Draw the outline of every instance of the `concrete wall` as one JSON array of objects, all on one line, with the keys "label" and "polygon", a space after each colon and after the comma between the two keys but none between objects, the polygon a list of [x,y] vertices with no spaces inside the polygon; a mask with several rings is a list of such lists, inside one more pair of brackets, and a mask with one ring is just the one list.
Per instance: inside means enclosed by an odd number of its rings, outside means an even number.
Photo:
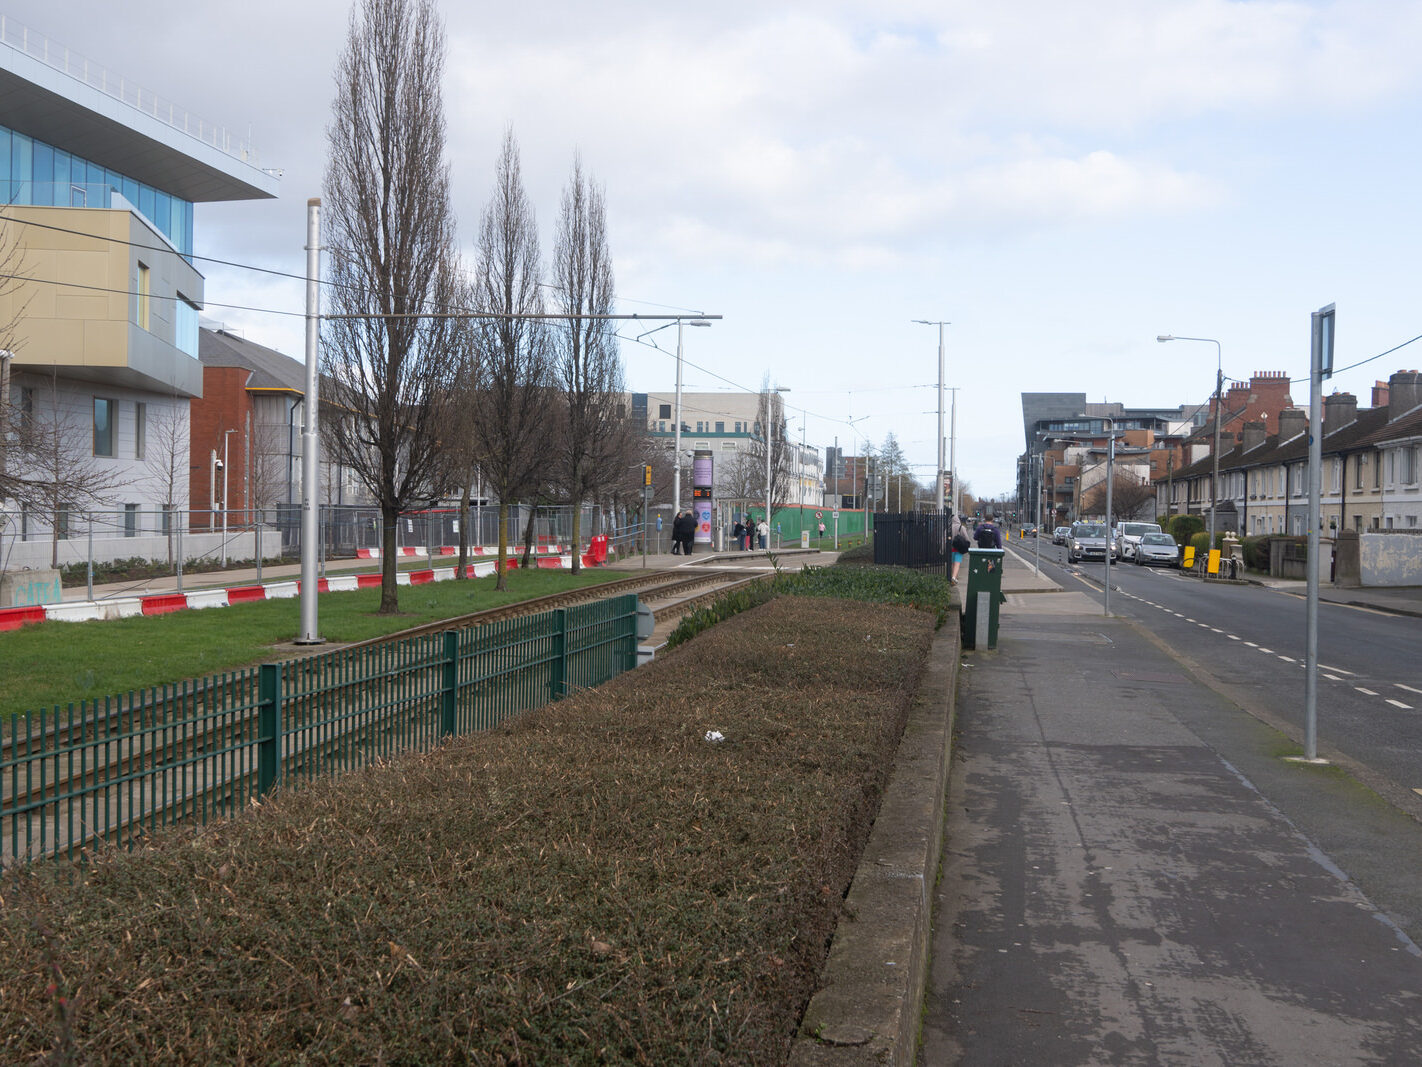
[{"label": "concrete wall", "polygon": [[1360,539],[1360,580],[1363,587],[1422,586],[1422,531],[1402,531],[1364,532]]},{"label": "concrete wall", "polygon": [[46,569],[0,573],[0,607],[12,607],[31,606],[60,602],[63,598],[59,571]]}]

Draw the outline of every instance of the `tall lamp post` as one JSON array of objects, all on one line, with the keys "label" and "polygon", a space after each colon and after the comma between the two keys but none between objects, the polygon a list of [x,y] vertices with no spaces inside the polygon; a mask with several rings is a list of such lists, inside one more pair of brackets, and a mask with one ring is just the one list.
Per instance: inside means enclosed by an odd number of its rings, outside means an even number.
[{"label": "tall lamp post", "polygon": [[1220,342],[1214,339],[1198,337],[1188,337],[1165,334],[1157,336],[1157,342],[1162,343],[1173,341],[1191,341],[1214,344],[1217,349],[1217,374],[1215,395],[1212,457],[1213,461],[1209,518],[1209,540],[1207,550],[1207,560],[1215,545],[1217,497],[1218,493],[1222,396],[1222,356]]},{"label": "tall lamp post", "polygon": [[[673,494],[673,514],[680,514],[681,462],[682,390],[683,384],[683,325],[689,325],[695,327],[708,327],[712,324],[707,319],[700,317],[685,318],[676,318],[677,337],[674,418],[674,434],[673,449],[674,471]],[[637,340],[673,324],[668,323],[663,326],[645,332],[637,336]]]},{"label": "tall lamp post", "polygon": [[237,432],[235,429],[228,429],[223,431],[223,492],[222,541],[221,562],[225,568],[227,561],[227,547],[229,500],[228,496],[229,486],[229,439],[231,434]]},{"label": "tall lamp post", "polygon": [[937,449],[937,508],[940,514],[944,511],[945,501],[944,484],[945,461],[944,448],[944,418],[945,358],[944,327],[952,323],[946,321],[924,320],[912,320],[917,324],[924,324],[938,327],[938,375],[937,396],[938,400]]}]

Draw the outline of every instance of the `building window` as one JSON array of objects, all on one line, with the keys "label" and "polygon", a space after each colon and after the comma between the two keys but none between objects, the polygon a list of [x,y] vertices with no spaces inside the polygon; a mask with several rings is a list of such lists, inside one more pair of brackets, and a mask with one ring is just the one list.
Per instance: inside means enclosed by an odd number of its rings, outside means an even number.
[{"label": "building window", "polygon": [[161,521],[161,531],[164,536],[170,535],[173,531],[173,519],[175,506],[171,504],[165,504],[162,506]]},{"label": "building window", "polygon": [[658,432],[666,432],[666,423],[663,421],[658,421],[657,426]]},{"label": "building window", "polygon": [[93,455],[103,457],[113,457],[114,453],[116,400],[95,397],[94,402],[93,427]]},{"label": "building window", "polygon": [[722,450],[726,452],[735,452],[738,447],[738,443],[733,440],[726,440],[722,442]]},{"label": "building window", "polygon": [[124,510],[124,537],[136,537],[138,532],[139,508],[138,503],[127,503]]},{"label": "building window", "polygon": [[660,404],[658,418],[664,420],[672,418],[672,405],[668,404]]},{"label": "building window", "polygon": [[1380,488],[1381,483],[1382,465],[1382,453],[1375,453],[1373,459],[1373,486],[1375,489]]},{"label": "building window", "polygon": [[1356,457],[1355,476],[1355,489],[1361,489],[1364,487],[1364,475],[1365,457],[1362,453]]},{"label": "building window", "polygon": [[1402,483],[1406,485],[1416,485],[1418,480],[1418,454],[1419,450],[1417,446],[1400,450],[1402,465]]},{"label": "building window", "polygon": [[181,351],[196,358],[199,353],[199,308],[182,293],[178,291],[175,303],[175,346]]},{"label": "building window", "polygon": [[715,432],[719,434],[725,432],[725,425],[724,421],[715,421]]},{"label": "building window", "polygon": [[32,446],[34,433],[34,389],[30,387],[22,387],[20,393],[19,416],[17,429],[19,445],[23,448],[28,448]]},{"label": "building window", "polygon": [[141,460],[145,459],[146,441],[146,403],[138,401],[135,405],[135,459]]},{"label": "building window", "polygon": [[70,539],[70,511],[68,505],[61,505],[55,513],[55,531],[57,539],[64,540]]}]

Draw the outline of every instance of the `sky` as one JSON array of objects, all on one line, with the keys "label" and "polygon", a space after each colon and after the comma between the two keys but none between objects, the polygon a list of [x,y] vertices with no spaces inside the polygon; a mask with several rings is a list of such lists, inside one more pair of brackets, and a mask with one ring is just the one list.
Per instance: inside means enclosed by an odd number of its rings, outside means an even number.
[{"label": "sky", "polygon": [[[1373,359],[1422,333],[1419,287],[1422,5],[1404,2],[1040,0],[901,0],[672,4],[535,2],[530,4],[445,3],[447,151],[462,248],[470,259],[504,130],[515,133],[546,256],[574,153],[605,188],[621,312],[720,314],[711,328],[685,330],[685,391],[785,387],[790,427],[810,444],[856,450],[894,434],[926,484],[936,471],[939,329],[912,320],[942,321],[959,477],[981,497],[1010,494],[1023,441],[1021,392],[1067,391],[1135,406],[1199,405],[1215,385],[1215,345],[1154,340],[1163,333],[1218,339],[1226,379],[1279,370],[1295,378],[1293,401],[1307,406],[1310,312],[1337,303],[1337,339],[1335,387],[1369,403],[1373,381],[1422,365],[1422,342]],[[237,6],[158,0],[9,0],[5,16],[252,142],[261,166],[282,171],[279,199],[197,207],[198,254],[299,275],[305,270],[305,202],[321,194],[336,65],[352,10],[344,0],[252,0]],[[207,263],[207,320],[301,359],[304,283]],[[631,390],[668,391],[675,383],[675,327],[621,346]],[[629,339],[655,324],[626,326]]]}]

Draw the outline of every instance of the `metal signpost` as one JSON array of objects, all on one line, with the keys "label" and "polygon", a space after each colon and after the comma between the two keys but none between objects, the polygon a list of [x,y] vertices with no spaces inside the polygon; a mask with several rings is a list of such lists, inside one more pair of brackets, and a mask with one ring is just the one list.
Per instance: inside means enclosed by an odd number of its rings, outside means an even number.
[{"label": "metal signpost", "polygon": [[1322,464],[1322,381],[1332,375],[1333,361],[1335,304],[1331,304],[1313,313],[1311,319],[1311,348],[1308,501],[1308,513],[1305,709],[1305,750],[1303,762],[1324,763],[1317,757],[1317,715],[1318,621]]}]

